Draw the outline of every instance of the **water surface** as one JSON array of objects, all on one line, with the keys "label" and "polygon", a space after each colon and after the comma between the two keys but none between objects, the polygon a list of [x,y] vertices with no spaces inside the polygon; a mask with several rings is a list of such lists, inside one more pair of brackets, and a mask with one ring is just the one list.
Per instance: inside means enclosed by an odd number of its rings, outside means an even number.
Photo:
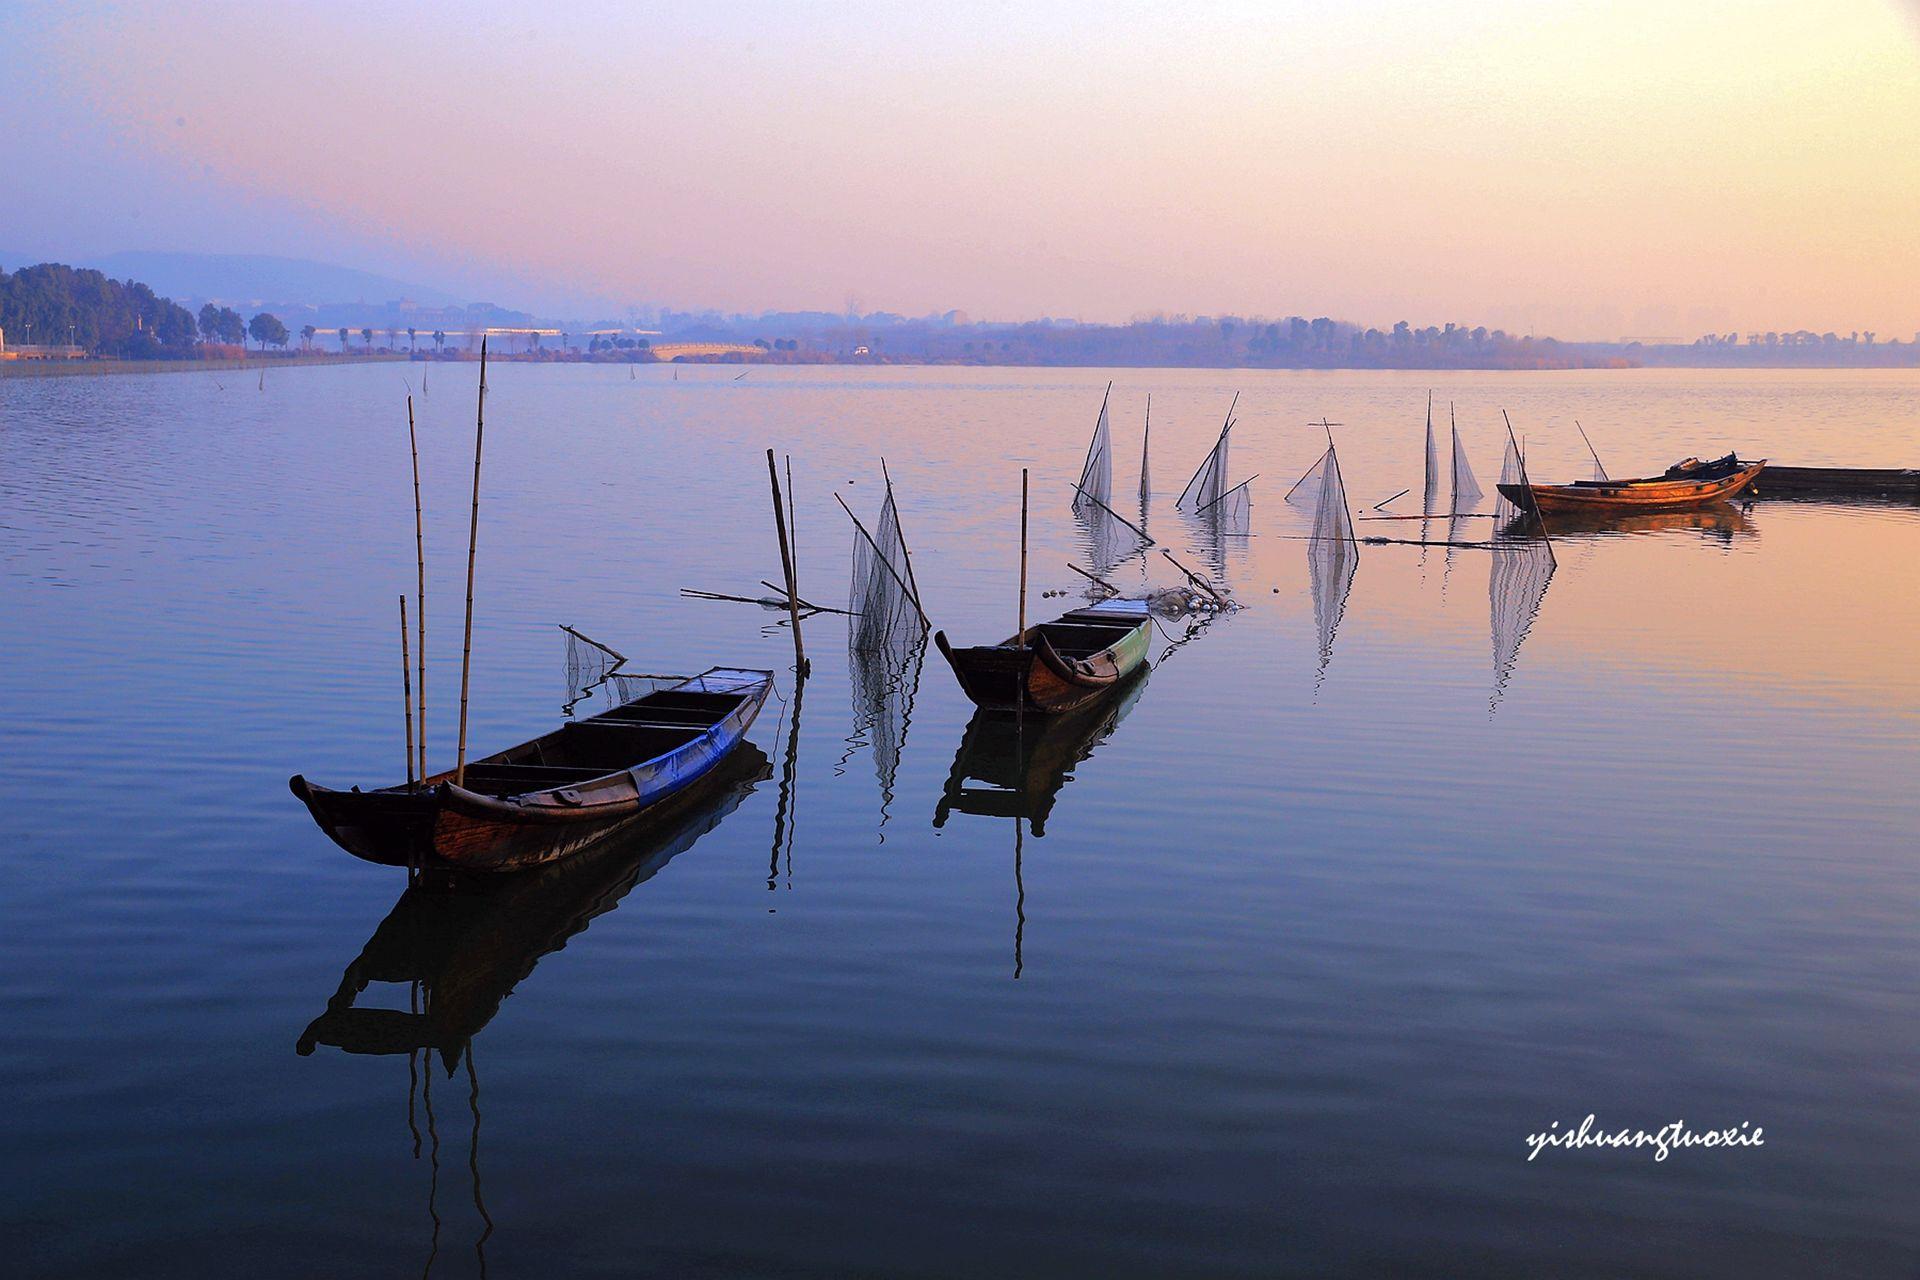
[{"label": "water surface", "polygon": [[[906,369],[616,369],[499,365],[491,375],[470,734],[487,751],[550,728],[566,695],[559,622],[607,640],[652,671],[777,667],[781,682],[730,790],[689,821],[493,901],[403,901],[404,880],[333,848],[285,788],[295,771],[334,785],[390,783],[403,766],[397,598],[415,587],[401,370],[375,365],[273,371],[264,387],[191,375],[0,381],[0,832],[13,872],[0,904],[0,1234],[26,1274],[954,1275],[1888,1273],[1920,1250],[1912,1134],[1920,1120],[1920,670],[1920,508],[1783,501],[1558,540],[1550,579],[1500,585],[1488,550],[1364,545],[1340,608],[1316,607],[1302,511],[1279,500],[1335,433],[1355,510],[1417,511],[1426,374]],[[1151,531],[1183,560],[1224,577],[1245,606],[1179,646],[1122,705],[1011,761],[980,733],[936,653],[876,718],[831,615],[807,625],[813,672],[796,704],[789,636],[769,611],[680,598],[680,586],[751,595],[778,575],[762,450],[792,452],[803,594],[840,604],[854,535],[831,495],[871,515],[886,455],[928,612],[961,643],[1014,629],[1019,468],[1033,469],[1033,616],[1077,601],[1086,554],[1068,491],[1111,376],[1117,493],[1135,493],[1145,393],[1153,392]],[[1617,475],[1730,449],[1800,465],[1920,462],[1920,384],[1909,373],[1434,374],[1490,494],[1510,411],[1537,479],[1587,475],[1577,417]],[[428,740],[436,763],[452,757],[473,404],[471,368],[437,368],[419,410],[428,530]],[[1527,1153],[1526,1135],[1594,1112],[1614,1127],[1764,1125],[1759,1150]],[[1221,538],[1173,510],[1237,389],[1234,477],[1254,473],[1251,538]],[[433,1052],[353,1053],[301,1038],[332,1001],[391,1011],[405,1043],[419,977],[436,984]],[[1157,554],[1110,570],[1127,590],[1177,580]]]}]

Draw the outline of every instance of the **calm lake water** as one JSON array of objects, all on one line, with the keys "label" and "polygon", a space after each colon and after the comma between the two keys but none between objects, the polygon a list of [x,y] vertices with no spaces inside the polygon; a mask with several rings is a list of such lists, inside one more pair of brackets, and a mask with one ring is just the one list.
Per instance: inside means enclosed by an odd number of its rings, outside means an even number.
[{"label": "calm lake water", "polygon": [[[415,578],[402,367],[364,365],[233,374],[0,380],[0,839],[10,872],[0,911],[0,1249],[17,1275],[1505,1275],[1908,1274],[1920,1252],[1920,855],[1920,506],[1780,502],[1559,539],[1547,587],[1498,580],[1486,549],[1365,545],[1344,604],[1314,597],[1302,511],[1280,498],[1335,433],[1356,511],[1419,482],[1426,388],[1448,404],[1490,494],[1510,411],[1537,480],[1588,475],[1577,417],[1617,475],[1730,449],[1794,464],[1920,465],[1920,377],[1877,373],[1312,374],[1152,370],[764,369],[499,366],[491,373],[470,738],[490,751],[552,727],[566,693],[561,622],[608,641],[647,671],[773,666],[781,681],[729,790],[677,826],[485,899],[403,899],[404,876],[353,860],[320,834],[285,781],[386,785],[403,766],[396,599]],[[1142,414],[1153,393],[1151,531],[1185,561],[1213,566],[1246,605],[1182,643],[1118,709],[1017,761],[966,735],[970,709],[937,653],[874,715],[831,614],[806,625],[814,672],[796,699],[788,633],[758,607],[681,599],[681,586],[756,596],[778,572],[762,449],[793,453],[802,594],[844,604],[853,532],[831,495],[871,516],[886,455],[928,612],[961,643],[1014,630],[1019,468],[1033,468],[1033,616],[1074,604],[1086,558],[1068,493],[1110,376],[1118,493],[1136,493]],[[437,367],[419,404],[429,554],[427,734],[436,765],[453,756],[475,367]],[[1217,538],[1173,509],[1238,390],[1232,478],[1254,474],[1251,538]],[[1528,1152],[1527,1136],[1593,1114],[1604,1128],[1763,1126],[1762,1148]],[[330,1003],[353,1000],[361,1053],[302,1037]],[[1126,588],[1177,581],[1157,554],[1111,571]]]}]

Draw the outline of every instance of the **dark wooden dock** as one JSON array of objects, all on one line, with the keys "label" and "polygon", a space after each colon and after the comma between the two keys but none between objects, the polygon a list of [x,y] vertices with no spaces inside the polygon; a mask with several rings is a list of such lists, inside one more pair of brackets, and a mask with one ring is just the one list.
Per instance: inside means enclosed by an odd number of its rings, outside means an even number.
[{"label": "dark wooden dock", "polygon": [[1796,467],[1768,465],[1755,482],[1752,490],[1755,497],[1823,497],[1876,496],[1920,498],[1920,469],[1873,469]]}]

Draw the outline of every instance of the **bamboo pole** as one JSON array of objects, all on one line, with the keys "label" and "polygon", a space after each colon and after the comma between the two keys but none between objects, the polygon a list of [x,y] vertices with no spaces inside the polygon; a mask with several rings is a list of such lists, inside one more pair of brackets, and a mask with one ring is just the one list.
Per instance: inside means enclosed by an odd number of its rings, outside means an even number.
[{"label": "bamboo pole", "polygon": [[797,675],[806,675],[807,667],[801,630],[801,618],[793,558],[788,539],[786,512],[782,500],[778,471],[773,450],[769,448],[766,454],[776,526],[786,585],[790,617],[793,630]]},{"label": "bamboo pole", "polygon": [[1140,526],[1133,523],[1091,494],[1079,486],[1077,482],[1070,482],[1070,486],[1078,493],[1103,511],[1112,516],[1144,539],[1148,546],[1157,545],[1154,539]]},{"label": "bamboo pole", "polygon": [[1022,468],[1022,485],[1020,535],[1018,626],[1015,644],[1024,645],[1026,641],[1026,610],[1028,547],[1028,468]]},{"label": "bamboo pole", "polygon": [[1581,424],[1575,419],[1576,428],[1590,452],[1600,479],[1605,480],[1609,478],[1603,464]]},{"label": "bamboo pole", "polygon": [[[920,600],[909,551],[903,533],[898,536],[907,574],[909,591],[924,622],[925,616]],[[885,460],[882,456],[881,461],[888,500],[893,502],[896,515],[896,526],[899,526],[899,513]]]},{"label": "bamboo pole", "polygon": [[792,475],[790,455],[782,455],[786,476],[786,496],[790,550],[793,562],[796,584],[798,571],[797,516],[795,509],[795,488]]},{"label": "bamboo pole", "polygon": [[1227,490],[1210,502],[1195,509],[1192,514],[1196,516],[1201,515],[1234,493],[1249,486],[1253,480],[1259,478],[1259,473],[1255,473],[1247,479]]},{"label": "bamboo pole", "polygon": [[1514,447],[1519,463],[1520,483],[1529,500],[1529,509],[1534,518],[1543,542],[1546,546],[1551,562],[1557,566],[1557,557],[1553,551],[1551,539],[1542,513],[1533,491],[1526,465],[1523,446],[1515,443],[1512,424],[1504,408],[1501,413],[1508,430],[1510,443]]},{"label": "bamboo pole", "polygon": [[1119,596],[1123,594],[1121,590],[1106,580],[1088,571],[1069,561],[1066,566],[1071,570],[1108,591],[1114,596]]},{"label": "bamboo pole", "polygon": [[460,702],[458,726],[455,785],[464,787],[464,778],[470,682],[470,668],[477,533],[486,387],[487,338],[483,335],[481,345],[480,373],[476,415],[476,440],[467,577]]},{"label": "bamboo pole", "polygon": [[425,631],[423,522],[415,420],[412,397],[407,398],[408,421],[416,522],[416,554],[417,570],[416,621],[418,640],[416,659],[419,668],[416,686],[418,733],[418,778],[426,778],[425,689],[425,672],[427,656]]},{"label": "bamboo pole", "polygon": [[1225,599],[1209,580],[1196,574],[1180,562],[1168,551],[1163,548],[1161,554],[1193,585],[1206,593],[1218,603],[1225,604]]},{"label": "bamboo pole", "polygon": [[406,778],[410,790],[416,783],[413,711],[413,691],[411,687],[411,661],[408,649],[409,644],[406,597],[402,594],[399,598],[400,636],[402,653],[403,687],[405,714]]}]

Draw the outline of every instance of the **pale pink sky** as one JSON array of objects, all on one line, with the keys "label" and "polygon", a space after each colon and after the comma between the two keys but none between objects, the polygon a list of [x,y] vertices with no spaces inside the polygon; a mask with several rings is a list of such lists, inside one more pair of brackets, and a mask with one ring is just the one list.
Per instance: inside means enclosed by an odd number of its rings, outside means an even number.
[{"label": "pale pink sky", "polygon": [[1369,323],[1465,321],[1584,337],[1801,327],[1913,337],[1920,319],[1920,25],[1912,3],[1445,3],[1418,4],[835,5],[503,6],[12,6],[0,18],[0,83],[14,128],[0,136],[0,171],[9,174],[0,245],[279,253],[338,261],[508,303],[543,296],[742,309],[861,306],[917,313],[956,306],[978,317],[1074,316],[1112,321],[1147,312],[1333,315]]}]

